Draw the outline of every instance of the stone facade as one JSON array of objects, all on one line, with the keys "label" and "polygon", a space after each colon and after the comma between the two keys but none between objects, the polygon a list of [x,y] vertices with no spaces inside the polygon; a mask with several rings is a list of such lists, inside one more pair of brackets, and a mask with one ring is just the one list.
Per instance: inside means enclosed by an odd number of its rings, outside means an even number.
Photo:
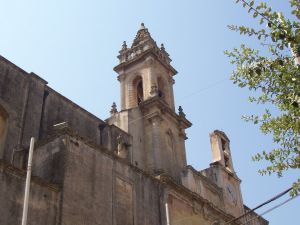
[{"label": "stone facade", "polygon": [[[124,43],[118,57],[120,62],[114,69],[118,74],[120,84],[121,106],[120,112],[113,103],[110,117],[104,121],[91,114],[55,91],[48,86],[46,81],[33,73],[27,73],[4,58],[0,56],[0,224],[13,225],[21,223],[22,209],[28,152],[30,137],[35,137],[37,141],[34,150],[28,220],[29,225],[103,225],[199,225],[224,224],[250,210],[243,203],[240,187],[240,181],[234,170],[230,149],[230,142],[226,134],[217,130],[211,134],[211,141],[213,160],[208,169],[197,171],[187,164],[185,151],[186,129],[192,125],[183,112],[181,107],[176,113],[173,90],[174,76],[177,72],[171,65],[171,60],[163,45],[159,48],[146,27],[142,24],[130,48]],[[269,222],[253,213],[230,224],[243,224],[249,220],[256,225],[265,225]]]}]

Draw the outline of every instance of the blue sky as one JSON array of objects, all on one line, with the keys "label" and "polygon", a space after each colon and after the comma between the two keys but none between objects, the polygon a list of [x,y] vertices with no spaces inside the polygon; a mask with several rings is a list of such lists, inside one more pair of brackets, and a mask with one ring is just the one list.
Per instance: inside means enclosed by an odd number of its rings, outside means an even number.
[{"label": "blue sky", "polygon": [[[209,133],[216,129],[224,131],[230,138],[234,166],[238,176],[242,179],[243,202],[251,208],[259,204],[289,187],[294,179],[299,178],[299,171],[289,172],[280,180],[275,176],[261,177],[256,171],[266,165],[252,162],[251,157],[255,152],[272,147],[271,137],[260,134],[258,127],[240,120],[242,115],[262,112],[263,107],[248,103],[247,98],[250,93],[233,85],[229,78],[232,67],[222,51],[238,46],[243,42],[253,46],[258,46],[255,41],[228,30],[226,26],[232,24],[254,25],[255,22],[240,5],[236,5],[233,0],[221,1],[196,0],[182,1],[177,0],[151,1],[127,0],[129,1],[63,0],[42,1],[34,0],[12,0],[8,1],[0,0],[0,54],[28,72],[34,72],[49,82],[50,86],[76,103],[102,119],[107,118],[113,100],[119,105],[119,84],[112,69],[118,62],[116,57],[124,40],[131,44],[142,21],[158,44],[163,43],[173,60],[172,65],[180,72],[175,77],[174,91],[176,106],[182,105],[187,117],[194,125],[187,131],[188,139],[186,143],[188,162],[197,169],[207,168],[211,160]],[[294,224],[298,217],[300,197],[265,215],[272,225]],[[274,1],[269,1],[277,10],[287,12],[289,8],[287,1]],[[257,212],[262,212],[273,206],[270,204]],[[280,203],[284,198],[274,204]]]}]

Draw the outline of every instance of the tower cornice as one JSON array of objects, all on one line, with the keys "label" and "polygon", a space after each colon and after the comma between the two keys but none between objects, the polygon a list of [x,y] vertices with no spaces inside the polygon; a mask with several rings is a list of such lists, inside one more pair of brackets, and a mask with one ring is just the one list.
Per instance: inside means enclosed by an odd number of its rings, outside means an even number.
[{"label": "tower cornice", "polygon": [[189,120],[184,117],[177,114],[158,96],[155,96],[142,102],[139,107],[143,110],[147,110],[146,111],[154,106],[155,106],[160,109],[161,113],[166,114],[172,118],[179,123],[179,124],[182,129],[186,129],[192,126],[192,124]]},{"label": "tower cornice", "polygon": [[149,49],[139,54],[133,58],[129,60],[126,60],[122,62],[118,65],[113,68],[115,72],[120,73],[122,70],[125,71],[127,67],[131,66],[135,64],[142,63],[140,62],[145,61],[148,56],[151,56],[155,58],[163,67],[172,72],[172,76],[176,75],[178,73],[176,69],[174,68],[164,60],[163,60],[161,56],[154,47]]}]

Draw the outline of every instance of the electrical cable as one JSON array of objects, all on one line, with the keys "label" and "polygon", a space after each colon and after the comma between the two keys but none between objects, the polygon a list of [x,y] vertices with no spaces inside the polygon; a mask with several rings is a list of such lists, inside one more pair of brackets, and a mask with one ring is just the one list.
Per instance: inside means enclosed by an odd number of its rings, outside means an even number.
[{"label": "electrical cable", "polygon": [[[179,102],[183,100],[199,93],[206,90],[218,85],[221,83],[222,83],[227,80],[229,79],[226,78],[221,80],[220,80],[210,84],[205,87],[202,88],[185,96],[177,101]],[[129,122],[128,124],[130,124],[134,122],[144,118],[150,114],[148,114],[143,116],[142,116],[135,119]]]},{"label": "electrical cable", "polygon": [[251,219],[252,220],[249,220],[242,224],[240,225],[244,225],[266,214],[282,206],[292,200],[300,196],[299,194],[297,195],[292,197],[282,202],[267,210],[262,213],[257,215],[256,217]]},{"label": "electrical cable", "polygon": [[217,81],[208,85],[207,86],[200,89],[196,91],[186,95],[187,96],[183,96],[180,100],[179,98],[177,102],[181,102],[183,100],[199,93],[206,90],[218,85],[221,83],[223,83],[225,81],[229,81],[229,79],[228,78],[224,78],[224,79]]},{"label": "electrical cable", "polygon": [[249,214],[253,212],[257,209],[262,207],[262,206],[266,205],[275,200],[281,197],[286,194],[290,191],[292,190],[292,188],[288,188],[288,189],[278,194],[270,199],[255,207],[247,212],[236,218],[231,220],[230,221],[225,223],[224,225],[226,225],[236,221]]}]

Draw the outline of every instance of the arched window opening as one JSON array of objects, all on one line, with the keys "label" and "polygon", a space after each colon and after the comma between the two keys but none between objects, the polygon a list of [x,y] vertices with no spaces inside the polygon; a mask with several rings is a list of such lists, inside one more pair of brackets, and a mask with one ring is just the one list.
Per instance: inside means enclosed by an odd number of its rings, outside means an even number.
[{"label": "arched window opening", "polygon": [[138,76],[133,80],[132,85],[132,87],[131,102],[132,107],[135,107],[141,103],[144,99],[143,84],[142,77]]},{"label": "arched window opening", "polygon": [[225,167],[231,169],[230,161],[229,146],[228,142],[225,139],[221,138],[221,146],[223,151],[224,159],[224,163]]},{"label": "arched window opening", "polygon": [[137,101],[138,105],[144,100],[143,95],[143,84],[142,80],[140,80],[137,85]]},{"label": "arched window opening", "polygon": [[0,151],[1,153],[4,147],[4,144],[6,135],[7,123],[8,115],[7,113],[1,105],[0,106]]},{"label": "arched window opening", "polygon": [[165,89],[164,83],[161,77],[159,77],[157,81],[158,83],[158,96],[164,99],[165,98],[165,94],[164,87]]}]

